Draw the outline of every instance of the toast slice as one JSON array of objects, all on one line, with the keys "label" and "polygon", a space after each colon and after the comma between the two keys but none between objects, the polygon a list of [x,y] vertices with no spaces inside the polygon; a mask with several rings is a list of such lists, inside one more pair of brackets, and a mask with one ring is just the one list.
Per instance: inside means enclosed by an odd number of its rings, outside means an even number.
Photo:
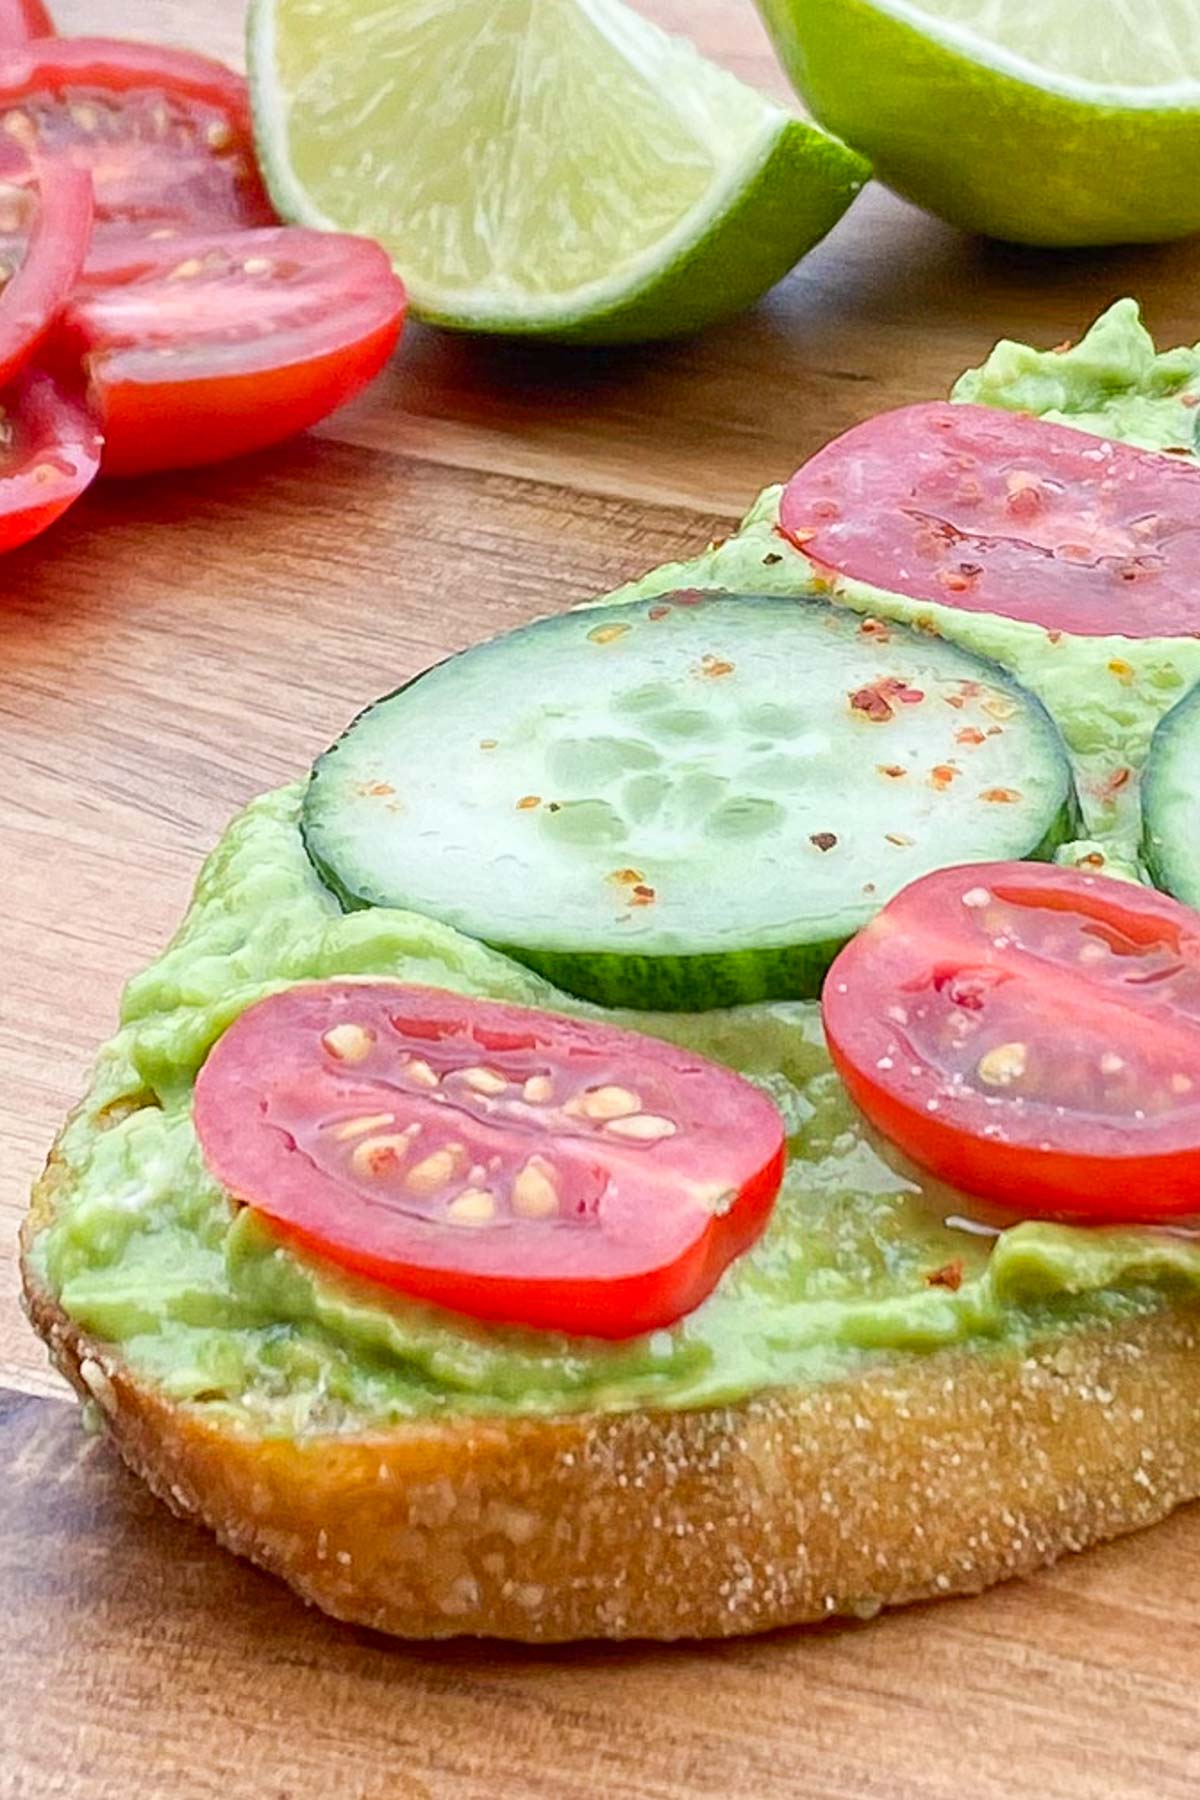
[{"label": "toast slice", "polygon": [[973,1347],[890,1355],[868,1374],[819,1385],[777,1389],[737,1405],[691,1411],[633,1410],[542,1418],[458,1418],[356,1435],[260,1436],[207,1415],[203,1402],[176,1403],[71,1321],[37,1277],[28,1252],[64,1197],[71,1173],[55,1151],[37,1188],[21,1242],[27,1311],[55,1363],[83,1398],[94,1403],[124,1460],[176,1514],[205,1523],[223,1545],[286,1580],[300,1596],[338,1618],[405,1637],[490,1636],[537,1643],[592,1638],[732,1636],[837,1616],[863,1617],[911,1600],[977,1591],[1105,1539],[1155,1523],[1200,1492],[1200,1306],[1171,1302],[1136,1320],[1055,1332],[1021,1352]]}]

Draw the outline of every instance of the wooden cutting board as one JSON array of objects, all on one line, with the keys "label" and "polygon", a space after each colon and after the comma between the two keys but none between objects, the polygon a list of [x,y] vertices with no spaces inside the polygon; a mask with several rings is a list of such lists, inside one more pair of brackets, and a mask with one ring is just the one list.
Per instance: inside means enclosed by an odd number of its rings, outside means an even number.
[{"label": "wooden cutting board", "polygon": [[[18,1312],[12,1244],[28,1185],[115,1012],[121,980],[160,946],[181,913],[201,855],[245,798],[301,769],[359,706],[449,650],[694,551],[827,437],[880,408],[938,395],[1002,333],[1050,344],[1073,335],[1116,294],[1137,292],[1162,342],[1200,338],[1200,245],[1054,257],[973,244],[873,189],[794,276],[752,314],[689,345],[599,354],[467,343],[412,329],[399,362],[372,394],[318,434],[233,468],[95,490],[49,538],[0,564],[0,871],[0,1800],[391,1800],[802,1796],[889,1800],[1184,1800],[1200,1787],[1200,1520],[1194,1512],[1030,1582],[873,1623],[724,1645],[537,1652],[469,1645],[410,1649],[328,1622],[160,1511],[100,1441],[88,1439]],[[241,5],[226,0],[58,0],[63,28],[167,38],[236,58]],[[647,8],[758,83],[785,92],[748,0],[658,0]]]}]

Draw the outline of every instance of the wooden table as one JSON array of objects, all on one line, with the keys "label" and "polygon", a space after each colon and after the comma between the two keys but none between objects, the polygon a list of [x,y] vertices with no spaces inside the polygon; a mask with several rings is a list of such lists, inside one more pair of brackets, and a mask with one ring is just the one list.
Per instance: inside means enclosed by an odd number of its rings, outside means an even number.
[{"label": "wooden table", "polygon": [[[1162,342],[1200,337],[1198,246],[1051,257],[973,244],[875,190],[756,313],[688,345],[597,355],[471,344],[412,329],[393,373],[320,433],[232,468],[95,490],[51,536],[4,561],[0,665],[0,994],[0,1797],[4,1800],[406,1800],[687,1796],[961,1800],[959,1796],[1182,1800],[1200,1784],[1200,1520],[1192,1513],[1025,1584],[851,1628],[683,1649],[595,1648],[549,1654],[490,1647],[402,1648],[309,1614],[285,1591],[166,1517],[98,1441],[87,1440],[18,1311],[12,1244],[29,1183],[115,1012],[121,982],[161,944],[181,913],[201,855],[245,798],[303,768],[358,707],[447,651],[695,550],[728,525],[764,481],[785,475],[823,440],[877,409],[940,394],[1004,332],[1049,344],[1071,335],[1116,294],[1138,292]],[[241,5],[222,0],[58,0],[63,28],[142,32],[237,57]],[[660,0],[650,9],[748,77],[784,93],[748,0]]]}]

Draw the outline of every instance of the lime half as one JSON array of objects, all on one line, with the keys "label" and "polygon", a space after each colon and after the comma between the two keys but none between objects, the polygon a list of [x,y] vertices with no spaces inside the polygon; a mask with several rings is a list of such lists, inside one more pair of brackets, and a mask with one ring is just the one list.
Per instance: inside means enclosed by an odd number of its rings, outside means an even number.
[{"label": "lime half", "polygon": [[1168,240],[1200,228],[1200,10],[1196,0],[758,0],[759,7],[794,85],[820,120],[870,156],[880,179],[935,213],[969,229],[1013,240],[1053,246]]},{"label": "lime half", "polygon": [[276,206],[290,220],[374,236],[388,248],[421,316],[449,327],[599,342],[683,335],[745,306],[778,280],[836,221],[870,173],[865,161],[824,132],[793,118],[615,0],[252,0],[249,55],[259,152]]}]

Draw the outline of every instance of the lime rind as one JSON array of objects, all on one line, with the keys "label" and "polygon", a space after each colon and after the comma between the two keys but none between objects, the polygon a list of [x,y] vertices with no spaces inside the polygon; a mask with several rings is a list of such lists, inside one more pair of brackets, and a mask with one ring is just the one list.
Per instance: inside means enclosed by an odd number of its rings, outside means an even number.
[{"label": "lime rind", "polygon": [[[943,44],[947,49],[1014,79],[1095,106],[1154,110],[1200,107],[1200,41],[1191,0],[1182,0],[1192,15],[1186,32],[1153,34],[1147,0],[1139,0],[1136,17],[1132,8],[1109,0],[973,0],[935,0],[933,5],[916,4],[913,0],[871,0],[878,11]],[[1152,78],[1145,81],[1098,77],[1067,66],[1071,49],[1085,62],[1107,61],[1128,75],[1141,56],[1151,65]],[[1188,32],[1197,50],[1196,66],[1169,79],[1154,79],[1162,65],[1151,60],[1160,52],[1164,61],[1185,62],[1177,53]],[[1073,12],[1079,23],[1078,32],[1061,29]],[[1158,11],[1171,12],[1171,0],[1158,0]],[[1033,56],[1040,35],[1043,61]]]},{"label": "lime rind", "polygon": [[[877,178],[927,210],[967,230],[1010,241],[1058,248],[1166,241],[1200,231],[1200,190],[1191,176],[1200,154],[1200,84],[1120,85],[1070,77],[1063,68],[1043,68],[1025,51],[987,41],[958,22],[944,23],[910,0],[756,0],[780,58],[814,118],[870,158]],[[1047,17],[1056,18],[1068,0],[1042,0]]]},{"label": "lime rind", "polygon": [[[284,217],[321,228],[361,231],[389,248],[420,317],[452,329],[544,336],[575,342],[618,342],[685,335],[745,307],[781,278],[836,222],[870,175],[866,161],[824,131],[794,118],[615,0],[557,0],[548,10],[565,42],[548,78],[512,23],[517,7],[412,0],[390,11],[383,26],[362,0],[316,9],[302,0],[254,0],[249,18],[249,59],[260,153],[271,194]],[[486,29],[508,53],[507,81],[475,88],[434,77],[461,41],[474,57]],[[391,56],[397,69],[416,59],[435,98],[409,103],[410,87],[378,73]],[[574,119],[562,98],[547,102],[538,93],[559,82],[573,95]],[[587,98],[578,66],[585,49],[598,95]],[[362,43],[373,20],[372,53]],[[417,54],[407,37],[424,32]]]}]

